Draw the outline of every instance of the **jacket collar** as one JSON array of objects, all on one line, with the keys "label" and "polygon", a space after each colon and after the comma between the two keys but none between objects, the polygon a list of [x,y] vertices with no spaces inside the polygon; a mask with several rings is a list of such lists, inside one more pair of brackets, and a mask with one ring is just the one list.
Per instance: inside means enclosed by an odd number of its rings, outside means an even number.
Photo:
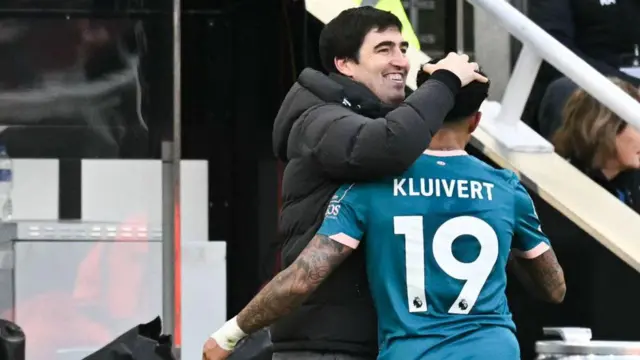
[{"label": "jacket collar", "polygon": [[382,103],[373,92],[364,85],[340,74],[333,73],[326,75],[318,71],[310,69],[304,69],[298,79],[299,83],[324,101],[328,102],[339,103],[351,109],[355,112],[368,117],[381,117],[386,115],[390,111],[397,107],[396,106]]}]

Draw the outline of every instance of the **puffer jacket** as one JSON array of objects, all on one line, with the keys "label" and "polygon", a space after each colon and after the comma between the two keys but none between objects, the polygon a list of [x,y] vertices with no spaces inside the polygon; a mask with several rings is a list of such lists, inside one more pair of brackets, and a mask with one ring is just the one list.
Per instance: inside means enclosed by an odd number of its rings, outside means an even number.
[{"label": "puffer jacket", "polygon": [[[305,69],[287,95],[275,120],[273,132],[273,145],[276,156],[286,164],[282,187],[282,206],[278,242],[271,247],[281,249],[282,267],[291,264],[312,238],[322,222],[325,209],[332,195],[343,182],[364,181],[401,173],[413,163],[424,150],[454,104],[454,98],[460,87],[460,80],[451,72],[440,70],[397,107],[385,105],[366,87],[345,77],[335,74],[327,75],[311,69]],[[363,252],[356,252],[340,266],[301,307],[271,327],[271,336],[274,351],[304,350],[348,353],[375,357],[377,353],[377,321],[367,282]]]}]

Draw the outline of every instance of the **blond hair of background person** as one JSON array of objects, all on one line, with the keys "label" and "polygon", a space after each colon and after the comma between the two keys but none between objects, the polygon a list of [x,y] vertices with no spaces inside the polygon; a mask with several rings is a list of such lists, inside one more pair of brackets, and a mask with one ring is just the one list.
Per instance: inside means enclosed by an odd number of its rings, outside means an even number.
[{"label": "blond hair of background person", "polygon": [[[640,169],[640,131],[630,126],[622,119],[582,89],[578,89],[571,96],[565,106],[563,113],[563,123],[553,137],[553,142],[559,154],[569,159],[582,170],[590,174],[598,170],[605,179],[611,181],[624,171],[634,169]],[[630,95],[639,100],[640,96],[639,90],[632,85],[616,78],[610,78],[613,82]]]}]

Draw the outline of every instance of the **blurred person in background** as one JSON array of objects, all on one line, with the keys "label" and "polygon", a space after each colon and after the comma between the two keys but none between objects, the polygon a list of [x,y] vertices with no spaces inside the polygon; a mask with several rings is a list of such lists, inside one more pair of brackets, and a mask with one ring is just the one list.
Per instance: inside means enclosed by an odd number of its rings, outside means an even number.
[{"label": "blurred person in background", "polygon": [[[640,207],[640,198],[638,198],[638,169],[640,169],[640,132],[603,105],[596,99],[583,90],[578,88],[570,97],[565,107],[563,117],[563,123],[553,136],[553,141],[557,153],[566,158],[575,166],[626,204],[638,211]],[[611,78],[614,83],[635,99],[640,100],[640,93],[637,87],[618,79]]]},{"label": "blurred person in background", "polygon": [[[528,15],[538,25],[605,76],[617,77],[639,87],[640,85],[640,27],[634,25],[640,17],[640,0],[529,0]],[[531,93],[523,119],[536,130],[540,129],[538,109],[548,85],[563,75],[545,61],[541,68]],[[555,111],[560,112],[564,104],[562,103]]]},{"label": "blurred person in background", "polygon": [[[543,338],[541,328],[547,326],[575,326],[592,328],[593,339],[640,341],[640,309],[626,304],[632,299],[640,298],[640,288],[634,285],[640,282],[639,274],[580,228],[545,202],[534,196],[540,219],[563,267],[568,291],[563,304],[552,306],[533,301],[526,297],[522,289],[509,294],[518,330],[523,360],[535,358],[534,342]],[[634,128],[581,88],[570,93],[562,114],[563,118],[557,130],[550,136],[558,153],[569,161],[586,175],[635,211],[640,213],[640,132]],[[610,79],[633,98],[640,100],[639,88],[620,79]]]},{"label": "blurred person in background", "polygon": [[[468,62],[468,56],[452,53],[436,64],[425,65],[424,69],[434,75],[405,100],[405,86],[410,64],[405,54],[408,44],[402,36],[402,23],[391,13],[366,6],[345,10],[325,26],[319,40],[320,57],[328,76],[316,70],[305,69],[284,99],[274,124],[273,145],[277,158],[286,163],[283,179],[283,199],[279,225],[282,265],[286,267],[292,264],[312,239],[321,224],[328,203],[341,184],[359,180],[364,181],[402,173],[421,155],[453,106],[455,97],[461,87],[475,81],[488,82],[486,78],[476,72],[478,64]],[[275,359],[375,359],[378,353],[377,320],[368,285],[363,252],[358,250],[298,308],[269,328]],[[243,323],[234,318],[228,322],[227,330],[250,333],[255,331],[253,318]],[[282,313],[284,304],[263,303],[270,317]],[[205,352],[214,354],[218,345],[212,337],[205,345]]]}]

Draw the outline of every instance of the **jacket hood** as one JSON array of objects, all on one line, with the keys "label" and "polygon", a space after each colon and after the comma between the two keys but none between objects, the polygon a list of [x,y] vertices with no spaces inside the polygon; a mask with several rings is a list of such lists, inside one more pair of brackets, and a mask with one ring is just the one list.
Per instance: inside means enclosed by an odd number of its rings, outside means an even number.
[{"label": "jacket hood", "polygon": [[287,94],[275,119],[272,136],[274,154],[281,161],[288,161],[287,152],[287,146],[290,132],[295,122],[300,118],[303,113],[313,107],[329,103],[342,105],[364,116],[375,118],[383,116],[395,107],[383,103],[365,86],[344,76],[337,74],[326,75],[313,69],[308,68],[303,70],[298,79]]}]

